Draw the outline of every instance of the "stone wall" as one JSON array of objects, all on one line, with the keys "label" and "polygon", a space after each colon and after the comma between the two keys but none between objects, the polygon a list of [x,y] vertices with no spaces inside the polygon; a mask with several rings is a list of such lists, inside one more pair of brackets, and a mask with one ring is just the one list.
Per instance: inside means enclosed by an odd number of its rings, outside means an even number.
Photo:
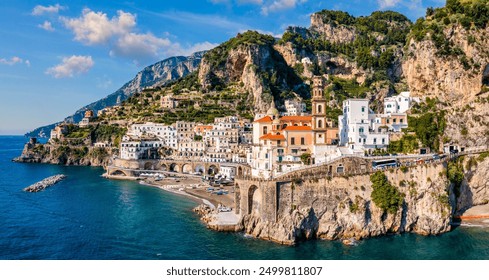
[{"label": "stone wall", "polygon": [[[241,222],[245,232],[255,237],[273,241],[283,244],[294,244],[297,240],[319,238],[326,239],[349,238],[363,238],[381,235],[391,232],[414,232],[425,235],[442,233],[450,230],[450,222],[452,209],[447,188],[450,184],[447,179],[444,163],[413,167],[404,172],[399,169],[384,172],[390,181],[404,195],[404,203],[395,214],[389,214],[380,209],[371,201],[372,185],[369,175],[302,180],[282,181],[257,181],[237,180],[240,196],[236,204],[242,217]],[[261,192],[261,206],[258,212],[253,210],[255,193]]]}]

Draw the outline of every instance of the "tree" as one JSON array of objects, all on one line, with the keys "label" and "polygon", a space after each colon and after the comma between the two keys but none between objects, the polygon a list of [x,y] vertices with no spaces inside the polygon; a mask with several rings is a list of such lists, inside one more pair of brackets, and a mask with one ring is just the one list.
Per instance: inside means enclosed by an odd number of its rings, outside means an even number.
[{"label": "tree", "polygon": [[301,160],[305,165],[309,165],[311,162],[311,154],[307,153],[305,153],[301,155]]},{"label": "tree", "polygon": [[403,202],[403,198],[401,194],[396,187],[391,184],[384,173],[380,171],[378,171],[370,176],[370,181],[372,182],[372,186],[373,190],[371,196],[372,200],[377,207],[381,208],[384,212],[387,211],[388,213],[395,214]]}]

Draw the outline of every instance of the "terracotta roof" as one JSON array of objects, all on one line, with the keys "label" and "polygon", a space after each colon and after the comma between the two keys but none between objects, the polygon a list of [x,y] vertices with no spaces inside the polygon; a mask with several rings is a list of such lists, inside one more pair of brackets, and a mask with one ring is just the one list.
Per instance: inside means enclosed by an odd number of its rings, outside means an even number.
[{"label": "terracotta roof", "polygon": [[262,118],[255,121],[256,122],[262,123],[263,122],[271,122],[273,121],[271,117],[270,116],[266,116]]},{"label": "terracotta roof", "polygon": [[214,127],[211,125],[199,125],[194,128],[196,129],[211,129]]},{"label": "terracotta roof", "polygon": [[282,121],[310,121],[312,120],[312,116],[284,116],[279,119]]},{"label": "terracotta roof", "polygon": [[274,135],[269,133],[269,134],[264,135],[260,137],[260,140],[273,140],[271,141],[285,140],[285,137],[284,136],[279,134],[280,135]]},{"label": "terracotta roof", "polygon": [[285,131],[309,131],[313,129],[309,126],[287,126],[285,129]]}]

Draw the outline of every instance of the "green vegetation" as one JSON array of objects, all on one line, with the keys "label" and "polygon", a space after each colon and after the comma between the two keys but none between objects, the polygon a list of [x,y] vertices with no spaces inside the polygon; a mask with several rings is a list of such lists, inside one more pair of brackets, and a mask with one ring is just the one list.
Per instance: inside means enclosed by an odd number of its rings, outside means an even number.
[{"label": "green vegetation", "polygon": [[409,132],[414,132],[416,136],[424,147],[428,147],[434,151],[438,151],[440,147],[440,142],[446,126],[445,112],[437,109],[438,100],[434,99],[426,98],[426,102],[421,104],[415,105],[411,111],[418,116],[408,116],[408,120],[409,126],[406,131]]},{"label": "green vegetation", "polygon": [[387,151],[390,153],[402,153],[404,154],[415,153],[419,147],[418,138],[414,135],[405,134],[400,140],[394,141],[390,141]]},{"label": "green vegetation", "polygon": [[93,141],[96,142],[102,142],[106,141],[110,143],[114,143],[116,139],[121,138],[127,131],[127,129],[116,125],[105,125],[101,124],[96,126],[93,132]]},{"label": "green vegetation", "polygon": [[228,56],[230,50],[242,45],[272,45],[275,41],[273,36],[261,34],[256,31],[247,31],[242,34],[239,33],[236,37],[232,38],[224,43],[206,53],[204,57],[206,59],[210,62],[212,66],[217,66],[221,65],[225,63]]},{"label": "green vegetation", "polygon": [[83,128],[73,124],[69,124],[67,127],[67,132],[65,135],[66,138],[79,138],[84,139],[90,136],[91,131],[89,127],[87,127]]},{"label": "green vegetation", "polygon": [[[429,38],[437,48],[437,55],[443,57],[452,56],[459,57],[462,64],[466,70],[472,68],[473,64],[469,62],[464,52],[460,48],[455,47],[454,43],[445,36],[444,31],[445,27],[452,24],[460,24],[467,30],[475,28],[484,29],[489,21],[489,2],[486,0],[462,1],[456,0],[447,0],[445,7],[437,8],[436,9],[430,8],[427,9],[426,19],[422,18],[418,19],[413,26],[409,37],[417,41],[422,41],[430,34]],[[469,36],[469,43],[474,44],[474,38]]]},{"label": "green vegetation", "polygon": [[464,172],[462,164],[462,158],[460,158],[456,161],[450,161],[448,162],[447,175],[448,180],[454,185],[454,192],[457,198],[460,194],[460,189],[462,182],[464,178]]},{"label": "green vegetation", "polygon": [[383,210],[389,212],[387,213],[395,214],[403,202],[403,197],[399,190],[389,182],[385,174],[381,171],[377,171],[377,172],[371,175],[369,180],[372,182],[372,186],[373,190],[371,196],[372,200],[376,206]]},{"label": "green vegetation", "polygon": [[306,165],[310,165],[311,163],[311,154],[307,153],[303,153],[300,157],[302,162]]}]

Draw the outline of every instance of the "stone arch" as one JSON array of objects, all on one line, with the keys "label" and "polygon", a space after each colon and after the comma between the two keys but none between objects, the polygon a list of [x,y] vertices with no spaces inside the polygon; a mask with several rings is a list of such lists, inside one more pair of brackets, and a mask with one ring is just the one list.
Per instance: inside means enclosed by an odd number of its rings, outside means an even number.
[{"label": "stone arch", "polygon": [[200,164],[196,164],[195,169],[194,168],[195,172],[203,174],[205,173],[205,168],[204,166]]},{"label": "stone arch", "polygon": [[168,171],[168,168],[166,164],[165,163],[161,163],[160,161],[158,168],[158,170],[164,171]]},{"label": "stone arch", "polygon": [[252,185],[248,190],[248,214],[259,214],[261,209],[262,199],[262,195],[260,190],[256,185]]},{"label": "stone arch", "polygon": [[182,173],[192,173],[192,165],[189,163],[185,163],[187,164],[183,164],[181,170]]},{"label": "stone arch", "polygon": [[207,171],[208,175],[214,175],[218,173],[219,172],[219,168],[215,165],[213,164],[209,166]]},{"label": "stone arch", "polygon": [[146,162],[144,165],[143,169],[146,170],[153,170],[155,169],[153,163],[151,162]]},{"label": "stone arch", "polygon": [[170,166],[169,171],[171,172],[175,172],[179,173],[180,171],[180,166],[178,164],[174,163],[173,162]]},{"label": "stone arch", "polygon": [[112,176],[130,176],[130,174],[127,174],[125,171],[118,169],[114,170],[109,174]]}]

